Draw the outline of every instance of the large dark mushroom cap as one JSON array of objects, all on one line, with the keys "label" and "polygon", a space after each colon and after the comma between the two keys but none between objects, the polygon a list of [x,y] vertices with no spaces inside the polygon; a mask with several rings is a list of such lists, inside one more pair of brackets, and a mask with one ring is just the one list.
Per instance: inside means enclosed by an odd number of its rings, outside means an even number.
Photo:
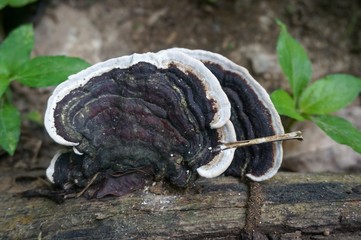
[{"label": "large dark mushroom cap", "polygon": [[[81,186],[97,172],[111,172],[112,176],[130,170],[139,169],[170,180],[174,185],[183,186],[188,182],[197,170],[201,176],[214,177],[223,173],[232,162],[234,150],[214,154],[208,149],[223,142],[235,141],[235,133],[230,118],[230,103],[217,78],[199,61],[179,51],[172,49],[156,53],[136,54],[109,60],[95,65],[77,74],[70,76],[68,80],[58,86],[49,99],[45,117],[45,126],[50,136],[60,144],[73,147],[74,153],[56,154],[47,172],[49,179],[56,183],[61,178]],[[57,172],[57,166],[68,169],[64,178],[64,170]],[[66,183],[60,181],[59,186]]]},{"label": "large dark mushroom cap", "polygon": [[145,179],[165,179],[177,186],[184,186],[198,175],[209,178],[218,176],[223,173],[237,177],[245,175],[255,181],[261,181],[271,178],[278,170],[282,161],[282,143],[276,142],[217,152],[210,151],[219,144],[280,134],[284,133],[280,118],[267,93],[247,71],[221,55],[201,50],[193,50],[174,48],[154,53],[136,54],[108,60],[90,67],[72,76],[56,88],[49,99],[45,117],[45,126],[50,136],[60,144],[73,147],[72,152],[61,152],[55,155],[47,171],[47,175],[50,181],[63,188],[84,187],[91,181],[98,187],[95,196],[100,197],[109,194],[120,195],[145,185]]}]

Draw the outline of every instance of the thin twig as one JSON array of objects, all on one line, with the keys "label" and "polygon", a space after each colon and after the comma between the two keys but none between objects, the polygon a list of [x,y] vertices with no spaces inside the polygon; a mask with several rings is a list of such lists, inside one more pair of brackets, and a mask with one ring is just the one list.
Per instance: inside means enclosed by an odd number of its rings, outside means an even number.
[{"label": "thin twig", "polygon": [[92,178],[90,181],[81,192],[77,193],[76,197],[78,198],[78,197],[82,196],[87,189],[91,186],[96,179],[99,174],[99,172],[97,172]]},{"label": "thin twig", "polygon": [[302,132],[301,131],[298,131],[294,132],[284,134],[276,135],[275,135],[264,137],[247,140],[245,140],[234,142],[226,143],[219,145],[214,148],[209,149],[213,152],[217,152],[222,151],[233,148],[237,148],[242,147],[259,144],[278,141],[292,140],[294,139],[299,140],[303,140]]}]

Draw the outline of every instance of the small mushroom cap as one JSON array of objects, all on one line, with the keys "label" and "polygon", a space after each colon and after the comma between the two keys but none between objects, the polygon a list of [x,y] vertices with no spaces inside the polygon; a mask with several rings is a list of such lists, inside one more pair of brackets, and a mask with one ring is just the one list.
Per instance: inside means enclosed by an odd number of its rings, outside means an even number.
[{"label": "small mushroom cap", "polygon": [[54,180],[54,175],[53,177],[55,170],[55,164],[57,160],[62,153],[64,153],[64,151],[58,151],[53,157],[51,160],[50,164],[46,170],[46,175],[49,181],[54,184],[55,183]]},{"label": "small mushroom cap", "polygon": [[46,170],[46,175],[49,181],[54,184],[65,189],[70,187],[74,184],[84,186],[87,181],[83,178],[82,173],[84,156],[78,155],[71,151],[64,149],[58,151],[53,157],[49,166]]},{"label": "small mushroom cap", "polygon": [[55,155],[53,157],[48,168],[46,170],[46,175],[49,181],[54,184],[58,184],[67,180],[71,166],[69,166],[70,160],[70,159],[67,155],[71,154],[72,152],[68,150],[64,149],[57,151]]},{"label": "small mushroom cap", "polygon": [[[236,140],[245,140],[245,137],[252,138],[278,134],[283,134],[284,131],[280,117],[271,100],[268,94],[262,86],[249,74],[248,70],[238,65],[221,55],[207,51],[201,50],[192,50],[181,48],[176,49],[181,51],[199,60],[205,64],[219,80],[231,103],[232,107],[232,115],[231,120],[234,122],[237,135],[241,133],[244,129],[252,127],[255,135],[251,136],[243,136]],[[249,153],[252,155],[256,155],[258,151],[267,148],[271,150],[266,154],[260,155],[262,159],[255,162],[256,158],[248,160],[243,160],[247,166],[246,176],[255,181],[261,181],[269,179],[276,174],[282,163],[283,151],[281,142],[273,142],[254,147],[254,150]],[[242,159],[238,159],[237,155],[247,158],[246,154],[236,154],[245,150],[241,148],[236,151],[234,163],[231,165],[235,165]],[[238,106],[243,103],[248,105],[243,106],[244,109],[249,108],[248,114]],[[251,121],[261,121],[254,126]],[[249,100],[245,97],[249,94]],[[239,165],[235,168],[239,171]],[[239,128],[242,124],[243,129]],[[240,167],[245,169],[245,166]],[[248,118],[249,120],[242,120]]]}]

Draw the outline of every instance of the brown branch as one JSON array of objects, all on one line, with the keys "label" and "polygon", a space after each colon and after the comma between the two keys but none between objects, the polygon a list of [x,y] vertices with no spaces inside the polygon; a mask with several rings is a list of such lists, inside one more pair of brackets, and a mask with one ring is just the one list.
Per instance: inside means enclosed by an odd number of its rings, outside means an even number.
[{"label": "brown branch", "polygon": [[307,239],[311,236],[319,238],[333,237],[347,239],[347,237],[361,237],[361,175],[317,174],[291,174],[281,173],[268,182],[250,184],[252,197],[248,198],[248,186],[233,178],[223,177],[212,179],[201,179],[192,187],[183,192],[175,191],[159,194],[152,193],[149,189],[118,198],[112,197],[99,200],[87,200],[83,198],[65,200],[63,204],[58,205],[49,200],[40,198],[25,199],[3,192],[0,197],[0,239],[33,239],[37,238],[52,239],[141,239],[148,238],[188,239],[209,238],[220,239],[224,238],[231,239],[241,237],[248,238],[277,239],[282,237],[289,239],[300,237]]}]

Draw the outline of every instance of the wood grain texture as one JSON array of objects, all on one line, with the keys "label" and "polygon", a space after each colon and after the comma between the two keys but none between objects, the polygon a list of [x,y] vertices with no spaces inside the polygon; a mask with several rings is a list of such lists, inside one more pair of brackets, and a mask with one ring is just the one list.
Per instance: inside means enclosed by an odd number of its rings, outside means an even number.
[{"label": "wood grain texture", "polygon": [[280,173],[268,182],[243,184],[234,178],[222,177],[214,179],[199,179],[194,186],[184,191],[166,191],[169,193],[156,194],[148,189],[118,198],[111,197],[98,200],[70,199],[59,205],[47,199],[37,198],[28,199],[19,197],[7,192],[1,192],[0,200],[0,239],[148,239],[239,239],[239,237],[254,239],[337,239],[341,237],[345,239],[361,239],[361,175],[319,174],[302,174]]}]

